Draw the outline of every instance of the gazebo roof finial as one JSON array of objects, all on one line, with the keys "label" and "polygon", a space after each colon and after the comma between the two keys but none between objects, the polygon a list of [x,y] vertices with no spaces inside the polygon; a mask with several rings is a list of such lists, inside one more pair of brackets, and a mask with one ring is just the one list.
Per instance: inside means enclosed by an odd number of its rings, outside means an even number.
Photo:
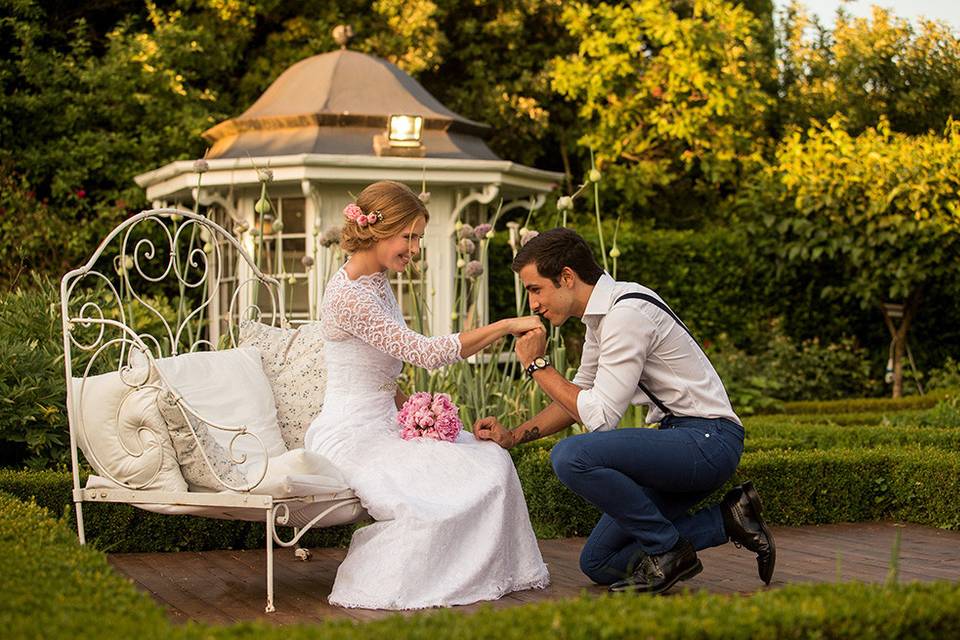
[{"label": "gazebo roof finial", "polygon": [[341,49],[347,49],[347,47],[354,34],[352,27],[348,24],[340,24],[335,27],[332,33],[334,41],[339,45]]}]

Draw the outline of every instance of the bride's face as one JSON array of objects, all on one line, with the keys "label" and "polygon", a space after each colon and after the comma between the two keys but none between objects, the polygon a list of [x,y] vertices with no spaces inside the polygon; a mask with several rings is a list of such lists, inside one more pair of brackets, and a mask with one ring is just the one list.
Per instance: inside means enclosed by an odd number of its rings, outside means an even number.
[{"label": "bride's face", "polygon": [[375,245],[377,258],[381,265],[394,271],[400,272],[404,271],[406,267],[414,256],[420,253],[426,220],[421,217],[397,236],[381,240]]}]

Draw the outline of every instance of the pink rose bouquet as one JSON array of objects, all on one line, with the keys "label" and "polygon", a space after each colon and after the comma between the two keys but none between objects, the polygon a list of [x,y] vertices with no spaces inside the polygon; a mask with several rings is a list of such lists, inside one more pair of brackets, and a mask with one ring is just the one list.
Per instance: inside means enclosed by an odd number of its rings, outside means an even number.
[{"label": "pink rose bouquet", "polygon": [[440,393],[417,392],[410,396],[398,413],[397,420],[401,428],[400,436],[406,440],[421,437],[451,442],[455,441],[463,426],[458,414],[459,410],[448,394]]}]

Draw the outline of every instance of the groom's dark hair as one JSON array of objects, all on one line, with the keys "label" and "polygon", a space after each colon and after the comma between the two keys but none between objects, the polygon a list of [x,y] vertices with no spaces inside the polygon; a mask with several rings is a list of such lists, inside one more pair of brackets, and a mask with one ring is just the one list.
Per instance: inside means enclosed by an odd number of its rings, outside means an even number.
[{"label": "groom's dark hair", "polygon": [[558,287],[561,273],[564,267],[568,267],[575,272],[580,279],[587,284],[594,285],[603,274],[603,270],[598,264],[587,242],[577,233],[567,228],[558,227],[539,234],[532,238],[519,250],[512,263],[512,271],[517,272],[529,264],[534,263],[540,275],[551,280]]}]

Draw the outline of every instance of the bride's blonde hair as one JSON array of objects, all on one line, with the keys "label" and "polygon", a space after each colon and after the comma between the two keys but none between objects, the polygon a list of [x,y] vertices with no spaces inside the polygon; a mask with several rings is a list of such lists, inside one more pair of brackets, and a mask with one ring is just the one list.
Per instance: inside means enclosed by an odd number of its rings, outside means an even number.
[{"label": "bride's blonde hair", "polygon": [[376,222],[362,226],[347,218],[343,225],[340,242],[341,248],[349,255],[369,248],[375,245],[377,241],[397,236],[413,226],[416,220],[421,217],[429,222],[429,213],[424,204],[410,188],[399,182],[387,180],[375,182],[363,189],[357,197],[355,203],[365,215],[373,214],[379,216]]}]

